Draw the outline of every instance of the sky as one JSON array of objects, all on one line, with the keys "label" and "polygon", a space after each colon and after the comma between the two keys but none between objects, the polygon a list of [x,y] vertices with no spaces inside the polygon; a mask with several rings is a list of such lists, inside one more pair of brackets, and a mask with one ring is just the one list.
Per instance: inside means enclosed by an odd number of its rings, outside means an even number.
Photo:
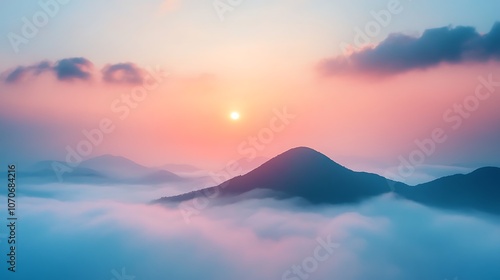
[{"label": "sky", "polygon": [[[64,160],[73,152],[84,151],[83,159],[104,154],[121,155],[148,166],[157,166],[168,163],[186,163],[209,169],[219,169],[232,160],[274,156],[296,146],[309,146],[351,169],[393,174],[405,161],[419,170],[413,179],[399,178],[417,183],[442,175],[487,166],[500,166],[499,130],[500,80],[500,23],[498,1],[484,1],[479,5],[472,1],[392,1],[260,0],[235,2],[182,0],[152,1],[44,1],[1,1],[0,6],[0,126],[0,155],[21,164],[50,159]],[[240,114],[238,121],[230,118],[232,111]]]},{"label": "sky", "polygon": [[[299,197],[278,199],[255,190],[244,195],[238,203],[219,203],[211,197],[188,208],[176,204],[154,205],[153,200],[211,186],[241,173],[235,164],[244,166],[245,172],[271,158],[294,147],[307,146],[356,171],[373,172],[414,186],[449,174],[466,173],[483,166],[500,166],[500,1],[360,0],[114,0],[102,1],[52,0],[0,1],[0,167],[16,164],[16,232],[16,246],[17,274],[0,268],[0,279],[157,279],[387,279],[391,280],[444,279],[499,279],[500,221],[495,215],[465,210],[450,210],[425,206],[396,196],[392,180],[387,183],[392,192],[352,204],[313,205]],[[147,171],[119,157],[102,157],[81,165],[72,180],[52,182],[44,167],[59,162],[75,168],[83,161],[106,154],[124,157],[146,166],[187,170],[185,179],[158,185],[130,178]],[[0,230],[0,252],[12,252],[9,236]],[[153,181],[166,175],[157,169],[146,169]],[[118,177],[115,170],[132,166]],[[7,220],[7,211],[0,211],[0,220]],[[85,167],[98,167],[99,176]],[[12,195],[0,195],[0,201],[7,201]]]}]

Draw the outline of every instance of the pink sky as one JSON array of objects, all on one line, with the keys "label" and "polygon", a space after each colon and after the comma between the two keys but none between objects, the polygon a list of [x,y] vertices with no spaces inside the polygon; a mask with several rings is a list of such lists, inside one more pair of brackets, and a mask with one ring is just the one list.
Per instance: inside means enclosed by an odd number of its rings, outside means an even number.
[{"label": "pink sky", "polygon": [[[142,101],[132,102],[133,108],[122,100],[122,95],[131,96],[136,85],[105,84],[96,72],[92,81],[57,81],[49,72],[33,77],[29,76],[23,84],[0,85],[1,89],[9,92],[2,105],[4,115],[12,122],[22,125],[27,123],[44,128],[37,140],[38,149],[60,157],[64,156],[66,146],[75,147],[84,137],[81,131],[95,129],[103,118],[109,118],[117,128],[112,133],[106,134],[103,142],[94,147],[91,156],[108,153],[125,156],[147,165],[159,165],[169,162],[183,162],[209,168],[219,167],[231,160],[249,156],[249,152],[245,153],[237,152],[240,145],[246,148],[254,147],[258,156],[271,157],[293,146],[309,146],[350,167],[374,169],[398,164],[398,155],[408,155],[415,147],[414,140],[428,138],[434,128],[444,128],[450,138],[429,160],[438,164],[454,164],[449,159],[459,161],[471,153],[463,148],[488,136],[488,131],[477,131],[479,126],[492,126],[499,118],[497,109],[500,104],[500,91],[483,102],[457,130],[452,129],[452,123],[444,120],[443,114],[466,97],[472,95],[479,83],[478,77],[500,77],[498,63],[477,64],[445,65],[424,71],[417,70],[393,76],[374,78],[364,75],[324,77],[314,74],[314,68],[304,69],[305,75],[288,74],[288,78],[263,78],[259,84],[254,78],[228,77],[213,74],[187,75],[171,73],[153,90],[147,92]],[[265,131],[275,116],[274,110],[283,111],[283,107],[294,116],[280,131],[273,132],[270,142]],[[258,137],[258,146],[241,144],[253,136]],[[238,111],[242,118],[235,122],[229,118],[231,111]],[[116,109],[122,106],[130,107],[129,113]],[[474,153],[488,157],[479,148]],[[265,140],[259,139],[261,131]],[[285,72],[277,76],[286,76]]]}]

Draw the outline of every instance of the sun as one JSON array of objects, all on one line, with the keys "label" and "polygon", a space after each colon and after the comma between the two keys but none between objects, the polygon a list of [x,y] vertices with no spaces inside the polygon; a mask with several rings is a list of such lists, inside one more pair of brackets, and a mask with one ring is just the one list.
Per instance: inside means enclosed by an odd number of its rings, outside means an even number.
[{"label": "sun", "polygon": [[237,120],[240,118],[240,114],[238,112],[234,111],[232,113],[231,111],[230,117],[231,119],[236,121]]}]

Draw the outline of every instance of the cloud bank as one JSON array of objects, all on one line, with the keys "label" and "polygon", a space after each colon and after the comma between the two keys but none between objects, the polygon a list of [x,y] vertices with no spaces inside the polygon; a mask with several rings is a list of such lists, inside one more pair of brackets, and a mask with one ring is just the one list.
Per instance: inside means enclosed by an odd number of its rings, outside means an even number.
[{"label": "cloud bank", "polygon": [[463,26],[434,28],[426,30],[420,37],[414,37],[402,34],[393,34],[376,46],[363,49],[346,57],[342,56],[326,59],[320,63],[320,71],[327,75],[334,75],[354,73],[364,73],[384,75],[395,74],[416,69],[425,69],[437,66],[442,63],[455,64],[469,62],[484,62],[490,60],[500,60],[500,22],[496,22],[488,34],[479,34],[474,27]]},{"label": "cloud bank", "polygon": [[[438,279],[499,279],[500,273],[496,268],[500,258],[500,225],[498,220],[486,217],[444,212],[386,196],[369,201],[357,206],[345,206],[305,207],[295,200],[255,199],[236,204],[207,208],[188,225],[184,221],[178,209],[105,199],[77,199],[75,195],[70,201],[60,197],[54,198],[22,197],[20,201],[23,231],[19,233],[19,270],[12,279],[34,279],[42,277],[49,279],[112,279],[115,271],[124,271],[137,279],[267,279],[303,279],[293,272],[296,266],[310,279],[338,279],[355,280],[374,279],[405,280]],[[304,270],[321,244],[317,239],[333,241],[339,245],[330,254],[320,251],[327,258],[317,262],[316,268]],[[6,270],[2,270],[0,274],[3,280]],[[1,250],[5,250],[5,243],[0,243]]]}]

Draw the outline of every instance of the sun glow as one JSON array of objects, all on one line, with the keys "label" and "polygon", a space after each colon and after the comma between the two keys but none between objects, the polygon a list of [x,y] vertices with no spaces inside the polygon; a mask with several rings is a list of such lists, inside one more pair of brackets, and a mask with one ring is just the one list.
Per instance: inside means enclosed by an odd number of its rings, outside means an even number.
[{"label": "sun glow", "polygon": [[240,118],[240,114],[239,113],[234,111],[234,113],[233,111],[230,115],[230,118],[233,120],[238,120]]}]

